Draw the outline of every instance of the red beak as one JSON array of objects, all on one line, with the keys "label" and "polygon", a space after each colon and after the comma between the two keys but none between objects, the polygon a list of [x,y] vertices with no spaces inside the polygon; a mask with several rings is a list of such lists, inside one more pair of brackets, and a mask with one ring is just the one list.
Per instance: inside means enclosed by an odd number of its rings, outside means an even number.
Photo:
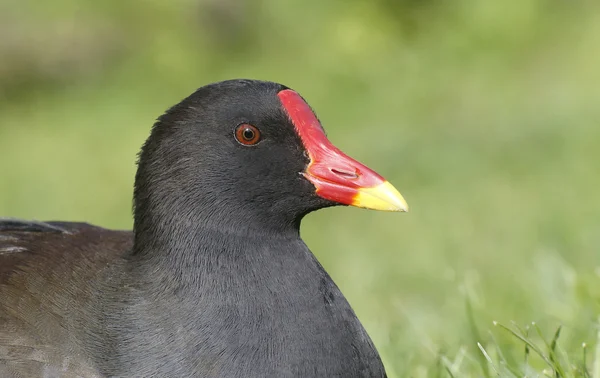
[{"label": "red beak", "polygon": [[294,91],[288,89],[279,92],[278,95],[301,140],[310,158],[310,163],[302,174],[315,186],[317,195],[329,200],[342,204],[378,210],[393,211],[408,211],[408,205],[400,193],[387,181],[374,171],[343,153],[328,140],[320,123],[307,103]]}]

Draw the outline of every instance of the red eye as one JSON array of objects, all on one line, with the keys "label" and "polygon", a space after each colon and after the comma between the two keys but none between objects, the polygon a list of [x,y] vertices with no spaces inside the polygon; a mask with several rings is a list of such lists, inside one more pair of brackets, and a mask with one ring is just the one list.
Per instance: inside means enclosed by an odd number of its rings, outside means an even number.
[{"label": "red eye", "polygon": [[260,141],[261,137],[260,131],[255,127],[249,124],[240,124],[235,130],[235,137],[238,142],[244,145],[250,146],[256,144]]}]

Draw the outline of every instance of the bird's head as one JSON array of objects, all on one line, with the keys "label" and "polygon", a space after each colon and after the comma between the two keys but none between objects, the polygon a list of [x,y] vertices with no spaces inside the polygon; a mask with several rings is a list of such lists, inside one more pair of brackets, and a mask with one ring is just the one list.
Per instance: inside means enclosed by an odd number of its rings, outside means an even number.
[{"label": "bird's head", "polygon": [[231,80],[202,87],[160,117],[141,151],[135,187],[135,211],[136,229],[149,220],[156,222],[213,223],[216,227],[232,230],[273,230],[279,233],[288,228],[297,229],[301,218],[307,213],[327,206],[346,205],[384,211],[407,211],[408,207],[402,195],[379,174],[343,153],[328,140],[321,124],[313,111],[298,93],[280,84],[250,80]]}]

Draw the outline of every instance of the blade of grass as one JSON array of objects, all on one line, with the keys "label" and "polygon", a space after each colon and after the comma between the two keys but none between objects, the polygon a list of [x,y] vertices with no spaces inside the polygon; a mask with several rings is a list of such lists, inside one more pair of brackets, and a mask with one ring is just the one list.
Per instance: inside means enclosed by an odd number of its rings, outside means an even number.
[{"label": "blade of grass", "polygon": [[497,353],[500,359],[500,364],[507,370],[516,377],[522,377],[525,375],[524,374],[516,369],[510,364],[509,363],[504,353],[503,352],[501,347],[493,333],[490,331],[488,331],[490,337],[496,348]]},{"label": "blade of grass", "polygon": [[441,356],[441,361],[451,378],[454,378],[453,368],[452,364],[448,358],[444,356]]},{"label": "blade of grass", "polygon": [[550,344],[549,352],[549,356],[550,360],[554,363],[555,369],[555,378],[564,377],[565,375],[564,371],[559,360],[558,360],[556,351],[557,343],[559,337],[562,329],[562,325],[559,325]]},{"label": "blade of grass", "polygon": [[[529,365],[529,358],[530,350],[528,345],[526,343],[525,345],[525,351],[524,362],[526,367],[530,366]],[[529,333],[530,327],[528,326],[526,326],[525,331],[525,337],[529,337]]]},{"label": "blade of grass", "polygon": [[455,372],[459,372],[465,357],[466,353],[465,347],[461,347],[458,352],[453,363],[452,364],[452,370]]},{"label": "blade of grass", "polygon": [[600,331],[598,331],[597,334],[597,338],[595,352],[593,365],[592,378],[600,378]]},{"label": "blade of grass", "polygon": [[552,366],[552,362],[543,353],[538,347],[525,337],[512,329],[500,323],[495,322],[495,324],[503,329],[507,331],[530,347],[530,349],[537,353],[551,368]]},{"label": "blade of grass", "polygon": [[[480,345],[482,339],[477,326],[475,319],[473,307],[470,299],[468,295],[466,295],[466,309],[469,326],[473,340],[476,345]],[[489,364],[488,366],[485,356],[477,352],[477,360],[483,372],[484,377],[490,378]]]},{"label": "blade of grass", "polygon": [[590,376],[589,372],[587,368],[587,345],[584,341],[584,343],[582,343],[582,348],[583,360],[582,365],[583,376],[586,378],[590,378]]},{"label": "blade of grass", "polygon": [[478,341],[477,345],[484,357],[487,361],[489,366],[493,369],[497,376],[500,376],[500,372],[499,371],[496,367],[493,361],[489,355],[486,351],[484,347]]},{"label": "blade of grass", "polygon": [[554,374],[553,374],[555,378],[560,377],[565,377],[564,369],[561,365],[560,361],[556,357],[555,349],[556,347],[556,339],[560,336],[561,326],[556,331],[553,339],[550,343],[545,339],[541,330],[538,326],[536,322],[532,322],[531,325],[535,329],[538,336],[544,343],[548,352],[548,359],[550,362],[550,368],[553,369]]}]

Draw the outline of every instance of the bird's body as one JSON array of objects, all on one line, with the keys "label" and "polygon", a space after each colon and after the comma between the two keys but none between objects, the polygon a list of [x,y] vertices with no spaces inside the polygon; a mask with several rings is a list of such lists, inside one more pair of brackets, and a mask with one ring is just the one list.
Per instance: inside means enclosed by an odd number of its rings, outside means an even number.
[{"label": "bird's body", "polygon": [[[287,88],[271,83],[248,81],[233,81],[202,88],[160,118],[140,155],[135,191],[134,232],[114,231],[80,223],[47,223],[0,220],[0,377],[248,377],[385,377],[385,371],[376,349],[345,298],[299,236],[300,219],[308,212],[334,204],[325,194],[315,195],[320,173],[308,179],[297,173],[310,174],[315,152],[302,141],[304,135],[288,125],[295,109],[305,110],[301,100],[283,109],[277,95]],[[361,164],[352,180],[371,174]],[[346,168],[336,168],[334,174],[347,181]],[[336,194],[328,180],[323,189],[329,196]],[[261,163],[273,153],[277,158],[269,164]],[[263,139],[256,145],[256,134],[260,129]]]},{"label": "bird's body", "polygon": [[[21,269],[1,272],[0,282],[10,279],[13,285],[0,287],[0,377],[11,377],[10,362],[20,360],[28,373],[24,377],[313,377],[384,377],[383,369],[375,348],[342,294],[305,245],[300,239],[235,240],[228,236],[208,232],[203,236],[210,241],[197,246],[199,254],[216,253],[220,258],[209,259],[192,270],[163,261],[146,260],[133,263],[126,258],[134,237],[130,232],[113,231],[82,224],[61,224],[55,228],[13,220],[0,228],[0,264],[5,268],[18,264]],[[44,266],[35,277],[27,267],[28,259]],[[246,254],[250,245],[261,250],[261,254]],[[61,246],[55,250],[44,246]]]}]

